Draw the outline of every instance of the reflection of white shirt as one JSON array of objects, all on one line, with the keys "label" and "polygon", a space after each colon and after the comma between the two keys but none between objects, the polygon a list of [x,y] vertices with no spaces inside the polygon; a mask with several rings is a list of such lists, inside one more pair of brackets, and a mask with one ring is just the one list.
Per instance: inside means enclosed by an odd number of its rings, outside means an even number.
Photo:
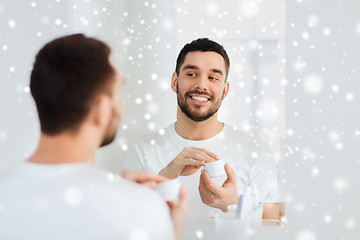
[{"label": "reflection of white shirt", "polygon": [[[243,132],[235,130],[226,124],[220,133],[209,139],[201,141],[193,141],[185,139],[178,135],[175,130],[174,124],[172,124],[159,133],[152,133],[144,136],[138,140],[129,148],[125,164],[125,168],[148,171],[157,174],[164,168],[186,147],[193,146],[193,147],[204,148],[214,153],[221,159],[228,163],[235,170],[237,177],[237,187],[239,192],[244,192],[247,185],[256,185],[259,192],[259,200],[263,201],[268,193],[271,193],[265,202],[278,202],[278,186],[277,173],[274,162],[265,149],[265,144],[258,141]],[[199,171],[193,175],[179,178],[182,183],[186,184],[190,197],[188,212],[188,220],[195,220],[208,221],[209,217],[221,211],[210,207],[202,203],[200,196],[198,192],[199,179],[201,171]]]},{"label": "reflection of white shirt", "polygon": [[0,176],[0,239],[36,239],[40,240],[57,239],[83,240],[114,239],[174,239],[174,233],[167,205],[158,194],[151,190],[123,179],[108,172],[87,164],[79,163],[48,165],[25,162],[14,169]]}]

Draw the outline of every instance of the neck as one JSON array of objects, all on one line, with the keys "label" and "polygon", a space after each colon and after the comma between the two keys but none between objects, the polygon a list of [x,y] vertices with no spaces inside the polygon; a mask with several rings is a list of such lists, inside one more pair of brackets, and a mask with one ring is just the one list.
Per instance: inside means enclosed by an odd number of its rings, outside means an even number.
[{"label": "neck", "polygon": [[187,117],[178,106],[177,117],[177,121],[175,124],[175,131],[182,137],[189,140],[194,140],[199,141],[208,139],[218,134],[223,128],[224,124],[217,120],[217,112],[211,117],[205,121],[199,122],[194,121]]},{"label": "neck", "polygon": [[73,135],[68,133],[64,133],[54,136],[50,136],[42,133],[40,139],[38,147],[35,152],[27,161],[36,163],[45,164],[51,164],[78,163],[87,163],[94,164],[95,152],[97,148],[96,144],[89,142],[90,141],[83,138],[86,136],[77,135]]}]

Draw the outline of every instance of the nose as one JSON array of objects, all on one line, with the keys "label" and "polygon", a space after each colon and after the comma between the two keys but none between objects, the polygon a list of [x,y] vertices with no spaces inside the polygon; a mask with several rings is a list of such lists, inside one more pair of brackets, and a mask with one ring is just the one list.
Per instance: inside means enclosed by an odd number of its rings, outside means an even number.
[{"label": "nose", "polygon": [[196,89],[200,91],[207,91],[207,77],[202,75],[197,79],[196,84]]}]

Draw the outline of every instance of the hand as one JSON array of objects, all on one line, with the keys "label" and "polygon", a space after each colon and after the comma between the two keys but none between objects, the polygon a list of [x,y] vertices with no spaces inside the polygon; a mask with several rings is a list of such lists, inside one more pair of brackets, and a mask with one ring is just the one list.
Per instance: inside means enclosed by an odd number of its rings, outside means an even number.
[{"label": "hand", "polygon": [[181,236],[181,231],[183,227],[185,220],[188,202],[188,194],[185,185],[182,185],[180,189],[179,197],[179,201],[178,202],[172,201],[168,202],[168,205],[170,209],[170,214],[173,224],[176,237],[177,240],[180,240]]},{"label": "hand", "polygon": [[198,148],[192,147],[186,147],[180,152],[178,156],[167,165],[164,169],[159,172],[159,174],[169,178],[175,178],[179,176],[186,176],[194,174],[200,167],[204,165],[205,162],[210,162],[214,161],[219,158],[214,154],[205,149]]},{"label": "hand", "polygon": [[128,169],[126,169],[121,173],[122,177],[130,181],[135,182],[139,184],[143,185],[152,189],[155,189],[157,183],[166,181],[168,179],[162,176],[153,174],[143,171],[136,171]]},{"label": "hand", "polygon": [[[263,206],[263,219],[280,220],[281,220],[281,207],[280,203],[264,203]],[[280,223],[276,223],[263,221],[263,224],[266,225],[277,225]]]},{"label": "hand", "polygon": [[206,170],[202,170],[200,178],[199,189],[200,196],[203,203],[209,206],[221,209],[223,212],[227,212],[227,206],[232,204],[236,204],[238,201],[238,197],[236,189],[236,176],[234,170],[227,164],[225,164],[225,170],[227,174],[227,178],[221,187],[217,185],[211,180],[209,175]]}]

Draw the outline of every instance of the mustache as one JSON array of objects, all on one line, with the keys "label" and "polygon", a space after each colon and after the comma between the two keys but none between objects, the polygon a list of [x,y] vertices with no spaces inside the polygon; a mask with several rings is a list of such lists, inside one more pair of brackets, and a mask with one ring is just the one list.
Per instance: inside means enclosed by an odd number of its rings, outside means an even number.
[{"label": "mustache", "polygon": [[185,97],[188,97],[192,94],[197,94],[206,96],[210,99],[208,100],[212,100],[214,98],[213,95],[210,94],[205,91],[193,90],[194,91],[190,91],[186,92]]}]

